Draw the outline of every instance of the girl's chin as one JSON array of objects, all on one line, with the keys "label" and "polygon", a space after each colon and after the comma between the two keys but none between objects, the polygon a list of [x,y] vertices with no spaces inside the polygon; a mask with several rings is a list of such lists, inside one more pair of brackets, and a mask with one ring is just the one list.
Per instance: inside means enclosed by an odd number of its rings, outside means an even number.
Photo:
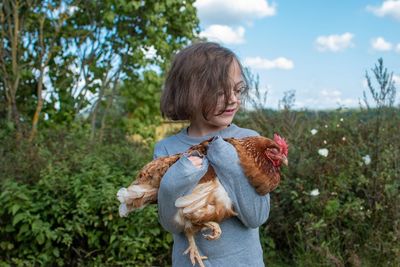
[{"label": "girl's chin", "polygon": [[227,126],[232,123],[234,117],[232,116],[225,116],[227,115],[223,116],[222,115],[220,116],[219,116],[217,120],[216,119],[217,124],[225,126]]}]

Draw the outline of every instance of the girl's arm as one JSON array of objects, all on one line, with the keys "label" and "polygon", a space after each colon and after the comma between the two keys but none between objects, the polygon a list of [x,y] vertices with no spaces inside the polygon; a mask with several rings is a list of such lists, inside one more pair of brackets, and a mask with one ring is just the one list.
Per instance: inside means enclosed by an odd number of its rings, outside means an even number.
[{"label": "girl's arm", "polygon": [[[208,168],[208,162],[206,158],[203,158],[202,163],[200,167],[196,167],[189,158],[191,156],[196,156],[195,152],[191,154],[193,155],[185,154],[174,164],[170,167],[161,180],[160,187],[158,193],[158,212],[160,224],[168,231],[174,233],[179,233],[183,231],[183,227],[177,223],[174,219],[178,209],[175,206],[176,199],[191,192],[206,172]],[[157,153],[155,153],[155,157],[158,157]]]},{"label": "girl's arm", "polygon": [[238,156],[235,148],[230,143],[226,142],[220,137],[215,137],[213,141],[210,143],[207,154],[208,161],[214,168],[222,184],[233,202],[234,209],[238,214],[239,218],[245,226],[252,228],[256,228],[263,224],[268,219],[270,208],[270,195],[260,196],[249,182],[240,165]]}]

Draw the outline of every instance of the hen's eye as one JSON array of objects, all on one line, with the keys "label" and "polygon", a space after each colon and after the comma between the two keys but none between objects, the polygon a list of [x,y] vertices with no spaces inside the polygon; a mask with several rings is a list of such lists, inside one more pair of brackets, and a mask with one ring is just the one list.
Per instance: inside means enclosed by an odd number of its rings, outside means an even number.
[{"label": "hen's eye", "polygon": [[279,150],[275,148],[271,148],[273,149],[270,149],[270,152],[273,154],[279,154]]}]

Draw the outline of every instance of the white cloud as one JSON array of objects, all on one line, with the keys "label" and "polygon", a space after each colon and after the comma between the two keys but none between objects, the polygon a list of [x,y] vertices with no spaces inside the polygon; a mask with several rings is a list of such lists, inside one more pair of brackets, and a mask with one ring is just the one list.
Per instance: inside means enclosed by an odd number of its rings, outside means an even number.
[{"label": "white cloud", "polygon": [[228,0],[197,0],[194,4],[198,11],[198,15],[202,23],[206,25],[217,24],[232,25],[236,25],[244,23],[251,23],[255,19],[276,15],[276,4],[269,4],[267,0],[234,0],[236,1]]},{"label": "white cloud", "polygon": [[368,82],[366,78],[364,78],[361,82],[363,88],[366,88],[364,89],[368,88]]},{"label": "white cloud", "polygon": [[322,96],[331,98],[332,97],[340,97],[342,93],[338,90],[329,90],[323,89],[325,90],[320,91],[320,95]]},{"label": "white cloud", "polygon": [[391,17],[400,21],[400,0],[387,0],[383,2],[381,6],[377,7],[373,6],[367,6],[367,10],[371,12],[377,16],[382,17],[387,16]]},{"label": "white cloud", "polygon": [[211,41],[220,42],[226,44],[240,44],[245,42],[244,37],[245,31],[244,27],[238,26],[240,27],[233,28],[229,26],[216,24],[208,27],[202,32],[200,33],[200,37],[202,37],[206,38]]},{"label": "white cloud", "polygon": [[380,37],[376,38],[371,41],[372,48],[379,51],[388,51],[392,50],[393,45],[389,42],[387,42],[384,38]]},{"label": "white cloud", "polygon": [[259,57],[248,57],[244,59],[244,65],[252,68],[259,69],[284,69],[286,70],[293,69],[294,65],[293,61],[290,60],[284,57],[280,57],[273,60],[266,59]]},{"label": "white cloud", "polygon": [[319,51],[330,51],[337,52],[353,46],[352,40],[354,35],[348,32],[345,33],[341,35],[335,35],[321,36],[317,37],[316,41],[315,42]]},{"label": "white cloud", "polygon": [[337,108],[341,106],[348,107],[355,107],[359,105],[359,101],[358,98],[343,97],[342,92],[336,89],[324,89],[312,95],[309,95],[300,99],[297,104],[300,106],[307,107],[313,109],[333,109]]},{"label": "white cloud", "polygon": [[399,42],[396,46],[395,51],[398,53],[400,53],[400,44]]},{"label": "white cloud", "polygon": [[396,75],[394,74],[392,78],[395,83],[395,86],[400,88],[400,75]]}]

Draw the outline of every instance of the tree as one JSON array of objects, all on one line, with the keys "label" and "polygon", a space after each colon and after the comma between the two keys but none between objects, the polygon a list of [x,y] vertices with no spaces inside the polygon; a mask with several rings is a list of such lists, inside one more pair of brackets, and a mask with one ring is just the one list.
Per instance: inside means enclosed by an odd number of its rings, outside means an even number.
[{"label": "tree", "polygon": [[[91,124],[93,139],[98,128],[104,128],[105,117],[121,84],[133,84],[142,74],[145,69],[152,68],[161,76],[169,63],[170,55],[195,37],[198,32],[198,21],[192,0],[134,1],[116,0],[94,1],[66,0],[29,1],[7,0],[0,3],[0,28],[1,40],[0,44],[2,79],[0,85],[6,105],[7,118],[18,125],[22,119],[31,124],[31,140],[34,136],[40,120],[46,115],[46,124],[57,123],[68,124],[83,114],[88,114]],[[19,101],[20,96],[29,101]],[[22,86],[28,87],[24,92]],[[149,52],[153,52],[153,56],[149,56]]]},{"label": "tree", "polygon": [[0,5],[0,35],[1,39],[0,44],[0,72],[2,79],[2,88],[6,103],[7,121],[13,121],[17,128],[19,129],[20,122],[19,113],[17,105],[17,94],[24,71],[28,62],[26,55],[22,54],[23,46],[22,38],[26,26],[26,22],[29,17],[29,10],[32,4],[32,1],[26,1],[22,2],[17,0],[5,0]]}]

